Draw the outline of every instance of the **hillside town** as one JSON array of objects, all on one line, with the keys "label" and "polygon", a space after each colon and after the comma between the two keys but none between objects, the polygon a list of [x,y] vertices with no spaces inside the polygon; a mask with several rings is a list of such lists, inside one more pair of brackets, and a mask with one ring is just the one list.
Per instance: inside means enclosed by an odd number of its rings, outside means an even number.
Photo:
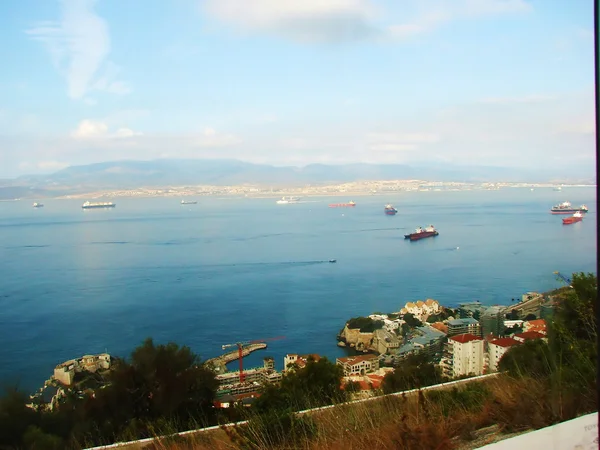
[{"label": "hillside town", "polygon": [[[80,192],[56,197],[61,199],[108,198],[184,197],[202,196],[239,197],[258,197],[275,198],[283,196],[297,196],[304,197],[308,196],[369,195],[387,195],[391,193],[410,192],[429,192],[452,191],[481,190],[496,190],[510,188],[555,188],[555,184],[541,183],[483,182],[479,183],[463,182],[412,180],[386,180],[382,181],[359,181],[335,184],[320,184],[300,186],[273,186],[249,184],[237,185],[206,185],[184,186],[143,187],[128,189],[102,190],[86,192]],[[576,185],[562,185],[566,187],[576,187]]]},{"label": "hillside town", "polygon": [[[336,358],[335,363],[343,372],[341,389],[351,386],[353,398],[367,398],[381,394],[381,387],[385,377],[412,355],[421,355],[436,366],[448,380],[497,372],[502,357],[510,348],[531,340],[546,340],[546,321],[552,318],[554,297],[534,292],[523,294],[521,301],[510,306],[485,306],[478,302],[462,303],[455,309],[443,307],[438,301],[430,299],[407,302],[395,313],[377,313],[349,320],[338,335],[338,346],[348,349],[349,356]],[[286,354],[283,361],[283,371],[276,371],[274,357],[264,357],[263,366],[228,372],[225,363],[237,359],[236,351],[205,362],[214,371],[218,386],[214,407],[223,408],[239,404],[249,406],[267,385],[278,385],[287,374],[305,366],[311,361],[317,362],[324,356],[316,354]],[[58,364],[52,376],[37,393],[31,396],[30,408],[52,410],[61,400],[71,396],[82,397],[104,387],[115,362],[108,353],[96,355],[87,355]],[[243,355],[268,347],[263,343],[244,348]]]}]

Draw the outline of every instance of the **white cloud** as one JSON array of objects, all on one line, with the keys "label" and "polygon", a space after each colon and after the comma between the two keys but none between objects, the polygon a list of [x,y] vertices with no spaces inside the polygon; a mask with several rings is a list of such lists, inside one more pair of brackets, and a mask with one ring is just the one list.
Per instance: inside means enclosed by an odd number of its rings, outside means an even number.
[{"label": "white cloud", "polygon": [[439,136],[431,133],[376,133],[369,133],[367,137],[370,141],[381,142],[410,143],[410,144],[429,143],[434,143],[439,141]]},{"label": "white cloud", "polygon": [[[440,25],[451,20],[501,14],[526,12],[532,9],[531,5],[524,0],[414,0],[399,2],[390,2],[386,11],[374,0],[204,0],[203,4],[205,12],[223,22],[232,24],[237,30],[270,33],[303,42],[330,42],[351,41],[374,38],[402,40],[434,29]],[[410,17],[412,12],[413,19],[406,21],[406,16]]]},{"label": "white cloud", "polygon": [[132,130],[129,128],[120,128],[115,132],[114,136],[117,137],[122,138],[126,138],[143,135],[142,134],[141,132],[136,132]]},{"label": "white cloud", "polygon": [[402,40],[423,33],[428,32],[447,22],[458,19],[467,18],[475,18],[483,16],[527,12],[532,10],[532,6],[524,0],[454,0],[450,1],[436,0],[424,0],[418,3],[420,11],[410,22],[395,24],[388,26],[387,30],[390,37]]},{"label": "white cloud", "polygon": [[204,0],[204,10],[211,15],[222,21],[227,22],[245,31],[261,31],[281,35],[297,41],[310,42],[330,42],[354,40],[362,39],[375,33],[376,29],[372,26],[371,21],[374,11],[374,7],[371,0],[210,0]]},{"label": "white cloud", "polygon": [[380,153],[395,153],[408,152],[416,150],[423,144],[432,144],[438,142],[439,138],[436,134],[430,133],[387,133],[375,132],[366,134],[368,151]]},{"label": "white cloud", "polygon": [[203,130],[202,134],[198,137],[193,139],[195,146],[208,148],[213,147],[227,147],[236,145],[241,143],[243,141],[241,139],[232,134],[225,134],[219,133],[213,128],[208,127]]},{"label": "white cloud", "polygon": [[544,95],[527,95],[529,96],[515,97],[494,97],[482,99],[481,98],[480,103],[494,104],[499,105],[515,104],[524,103],[536,103],[552,101],[558,98],[554,96]]},{"label": "white cloud", "polygon": [[75,139],[84,140],[114,138],[128,138],[142,135],[142,133],[133,131],[129,128],[123,127],[119,128],[114,132],[109,132],[109,127],[105,122],[86,119],[81,121],[75,130],[71,132],[71,137]]},{"label": "white cloud", "polygon": [[89,120],[82,120],[77,127],[71,134],[72,138],[82,139],[102,137],[106,136],[108,132],[108,127],[105,123],[97,121]]},{"label": "white cloud", "polygon": [[[95,13],[94,8],[96,0],[62,0],[61,19],[57,22],[43,22],[25,31],[32,39],[42,42],[47,48],[51,55],[54,64],[60,72],[66,79],[68,87],[68,96],[73,99],[82,99],[90,90],[98,90],[118,94],[124,94],[129,92],[129,88],[121,81],[115,80],[117,70],[115,65],[108,62],[107,58],[110,52],[110,39],[108,27],[105,21]],[[100,71],[105,71],[99,78]]]},{"label": "white cloud", "polygon": [[29,171],[33,170],[43,172],[54,172],[65,168],[70,165],[67,163],[56,161],[40,161],[35,163],[24,161],[18,165],[19,169],[25,171]]}]

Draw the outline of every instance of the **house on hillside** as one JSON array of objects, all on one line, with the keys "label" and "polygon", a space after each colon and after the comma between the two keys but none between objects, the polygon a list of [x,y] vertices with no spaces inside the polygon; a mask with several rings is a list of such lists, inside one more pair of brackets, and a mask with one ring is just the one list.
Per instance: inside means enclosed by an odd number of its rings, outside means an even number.
[{"label": "house on hillside", "polygon": [[343,368],[344,376],[363,375],[379,370],[379,358],[375,355],[367,354],[365,355],[337,358],[335,363]]},{"label": "house on hillside", "polygon": [[546,321],[543,319],[532,320],[523,322],[523,332],[534,331],[546,336],[547,332]]},{"label": "house on hillside", "polygon": [[283,371],[284,373],[288,371],[296,369],[305,367],[309,360],[314,360],[312,361],[317,362],[322,358],[317,354],[307,354],[303,355],[293,354],[286,354],[284,358],[284,367]]},{"label": "house on hillside", "polygon": [[526,331],[528,332],[519,333],[514,335],[513,338],[518,341],[522,343],[531,340],[541,339],[547,342],[547,339],[545,335],[540,333],[536,331]]}]

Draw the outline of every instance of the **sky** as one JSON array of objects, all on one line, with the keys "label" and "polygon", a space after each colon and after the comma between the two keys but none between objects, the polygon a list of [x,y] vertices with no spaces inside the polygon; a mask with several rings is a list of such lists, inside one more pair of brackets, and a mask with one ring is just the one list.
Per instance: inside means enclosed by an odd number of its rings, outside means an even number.
[{"label": "sky", "polygon": [[575,171],[595,164],[593,1],[576,0],[20,0],[0,1],[0,177],[53,172],[67,166],[124,159],[191,158],[231,158],[277,165],[335,164],[359,162],[380,163],[487,165],[524,168],[562,168]]}]

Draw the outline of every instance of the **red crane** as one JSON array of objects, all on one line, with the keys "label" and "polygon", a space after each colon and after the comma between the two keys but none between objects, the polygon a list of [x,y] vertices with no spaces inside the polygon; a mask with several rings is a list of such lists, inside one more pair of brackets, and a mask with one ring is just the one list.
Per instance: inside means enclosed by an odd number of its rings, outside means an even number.
[{"label": "red crane", "polygon": [[237,346],[238,350],[239,370],[239,382],[243,383],[244,379],[243,368],[243,346],[246,345],[262,343],[270,341],[278,340],[286,338],[282,336],[277,337],[247,341],[237,342],[237,343],[221,345],[223,350],[227,348]]}]

